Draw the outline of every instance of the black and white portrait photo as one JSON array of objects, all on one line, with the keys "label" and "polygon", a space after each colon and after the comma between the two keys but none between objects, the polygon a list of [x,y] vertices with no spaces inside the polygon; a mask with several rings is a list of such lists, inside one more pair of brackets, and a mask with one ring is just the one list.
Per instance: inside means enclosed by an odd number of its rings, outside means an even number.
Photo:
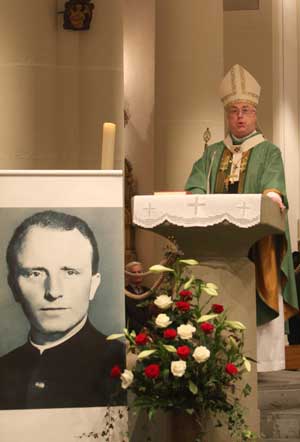
[{"label": "black and white portrait photo", "polygon": [[122,232],[120,228],[122,212],[121,208],[0,208],[1,229],[0,240],[1,247],[0,266],[1,271],[0,284],[1,289],[0,312],[0,410],[88,407],[112,405],[124,405],[126,401],[125,394],[121,392],[117,381],[110,378],[111,368],[116,365],[125,368],[125,349],[121,341],[106,341],[106,335],[124,328],[124,311],[121,274],[122,258],[120,248]]}]

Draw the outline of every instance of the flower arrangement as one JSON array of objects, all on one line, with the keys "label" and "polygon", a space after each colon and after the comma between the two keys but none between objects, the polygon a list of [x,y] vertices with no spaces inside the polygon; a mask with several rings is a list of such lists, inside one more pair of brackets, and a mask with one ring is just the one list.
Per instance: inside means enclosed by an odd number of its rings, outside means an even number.
[{"label": "flower arrangement", "polygon": [[242,388],[236,385],[244,373],[251,370],[250,360],[243,355],[244,335],[245,326],[238,321],[229,321],[223,305],[213,302],[218,294],[218,287],[195,277],[191,266],[200,264],[195,260],[181,259],[177,258],[172,268],[158,265],[149,268],[153,272],[165,272],[168,276],[166,285],[156,291],[155,297],[143,304],[154,304],[156,311],[147,328],[138,334],[124,330],[124,334],[111,335],[108,339],[117,339],[124,335],[128,343],[128,351],[135,354],[137,358],[135,367],[131,370],[125,369],[122,373],[119,367],[112,367],[111,376],[120,379],[122,388],[131,390],[135,395],[133,407],[146,410],[150,419],[159,408],[165,411],[178,410],[194,416],[199,425],[199,435],[197,440],[201,441],[204,434],[201,428],[202,417],[209,414],[215,421],[216,425],[223,425],[220,417],[224,417],[233,440],[252,440],[255,436],[247,427],[240,402],[240,397],[246,396],[252,391],[248,383]]}]

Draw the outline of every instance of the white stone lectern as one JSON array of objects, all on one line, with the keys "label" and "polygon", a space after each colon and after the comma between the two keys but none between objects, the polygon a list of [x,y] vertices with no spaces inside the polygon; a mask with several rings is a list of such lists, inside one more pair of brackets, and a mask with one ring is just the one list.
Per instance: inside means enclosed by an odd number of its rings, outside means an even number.
[{"label": "white stone lectern", "polygon": [[[270,198],[257,194],[242,194],[226,195],[222,194],[202,195],[173,195],[168,194],[160,196],[136,196],[133,200],[133,221],[135,225],[151,230],[167,238],[173,237],[187,258],[197,258],[201,263],[197,271],[201,278],[209,282],[215,282],[221,291],[217,302],[224,303],[229,310],[229,319],[241,321],[247,328],[245,335],[245,354],[256,359],[256,307],[255,284],[255,271],[253,263],[248,259],[248,252],[252,244],[269,234],[283,234],[285,223],[285,215],[280,212],[279,208]],[[243,402],[248,411],[247,419],[250,427],[259,434],[259,414],[257,404],[257,380],[256,365],[252,363],[252,371],[244,378],[252,387],[252,394]],[[232,441],[229,435],[222,427],[221,431],[213,428],[209,435],[209,442]]]}]

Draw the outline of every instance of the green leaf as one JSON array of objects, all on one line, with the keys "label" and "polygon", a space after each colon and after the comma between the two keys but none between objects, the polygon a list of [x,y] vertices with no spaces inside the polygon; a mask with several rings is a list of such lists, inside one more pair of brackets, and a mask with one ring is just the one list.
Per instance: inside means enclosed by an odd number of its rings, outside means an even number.
[{"label": "green leaf", "polygon": [[168,352],[172,353],[176,353],[176,351],[177,351],[175,347],[171,345],[163,345],[163,346]]},{"label": "green leaf", "polygon": [[154,273],[170,272],[174,272],[174,269],[172,269],[168,267],[163,266],[163,265],[158,264],[150,267],[149,270],[150,271]]},{"label": "green leaf", "polygon": [[123,333],[121,334],[112,334],[106,337],[106,340],[115,340],[125,336]]},{"label": "green leaf", "polygon": [[196,395],[198,392],[198,388],[190,379],[188,386],[189,384],[189,390],[190,390],[192,394]]},{"label": "green leaf", "polygon": [[150,422],[151,421],[155,413],[155,411],[152,407],[148,412],[148,417]]},{"label": "green leaf", "polygon": [[206,314],[208,315],[203,315],[196,321],[199,323],[205,322],[215,318],[219,316],[218,314]]},{"label": "green leaf", "polygon": [[253,432],[249,430],[244,430],[242,433],[242,438],[243,442],[245,440],[253,439],[252,440],[257,438],[257,435]]},{"label": "green leaf", "polygon": [[156,350],[145,350],[138,354],[137,359],[143,359],[148,357],[154,353],[158,351]]},{"label": "green leaf", "polygon": [[238,321],[233,321],[227,320],[223,323],[227,326],[233,329],[242,330],[246,330],[246,328],[242,323]]},{"label": "green leaf", "polygon": [[242,391],[242,392],[244,396],[245,397],[249,396],[252,390],[252,387],[248,384],[246,384]]},{"label": "green leaf", "polygon": [[192,266],[198,265],[200,264],[197,260],[193,259],[180,259],[179,262],[187,265]]},{"label": "green leaf", "polygon": [[163,378],[167,379],[169,375],[170,371],[167,367],[165,370],[164,368],[162,375],[163,373]]}]

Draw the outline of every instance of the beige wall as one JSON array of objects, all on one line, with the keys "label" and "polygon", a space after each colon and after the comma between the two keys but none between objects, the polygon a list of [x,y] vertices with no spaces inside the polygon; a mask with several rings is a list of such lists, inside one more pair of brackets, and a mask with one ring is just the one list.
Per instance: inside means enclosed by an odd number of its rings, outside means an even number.
[{"label": "beige wall", "polygon": [[130,118],[129,122],[125,130],[125,151],[126,156],[133,166],[133,171],[137,181],[137,190],[139,194],[153,193],[153,135],[154,89],[154,73],[155,55],[154,51],[155,31],[155,20],[154,16],[155,6],[155,0],[142,1],[138,0],[124,0],[124,89],[125,107],[129,110]]},{"label": "beige wall", "polygon": [[272,96],[273,92],[272,87],[273,76],[272,55],[272,1],[268,0],[260,0],[260,9],[249,11],[232,11],[224,12],[224,65],[225,73],[233,65],[237,63],[243,65],[258,81],[262,87],[262,91],[258,116],[260,124],[264,134],[268,139],[272,140],[273,133],[272,114]]},{"label": "beige wall", "polygon": [[56,12],[63,9],[64,0],[26,0],[26,7],[20,8],[20,0],[11,0],[2,4],[0,19],[0,116],[1,120],[0,143],[1,147],[0,160],[0,168],[80,168],[99,168],[102,125],[104,121],[112,121],[118,124],[116,158],[116,166],[120,167],[123,163],[122,141],[123,131],[123,52],[122,41],[123,37],[121,0],[97,0],[91,30],[87,32],[75,32],[62,30],[63,17]]},{"label": "beige wall", "polygon": [[223,74],[223,2],[219,0],[209,1],[190,0],[186,2],[179,0],[156,0],[156,42],[155,127],[156,171],[155,184],[156,190],[182,190],[192,167],[193,162],[201,156],[203,151],[203,134],[208,126],[212,133],[212,141],[216,141],[223,137],[223,109],[217,95],[218,86]]},{"label": "beige wall", "polygon": [[[155,0],[144,1],[136,0],[123,0],[124,22],[124,86],[125,106],[130,115],[130,120],[124,131],[125,151],[126,158],[131,162],[136,183],[137,194],[151,194],[154,190],[154,92],[154,77],[155,55],[154,49],[155,41]],[[137,259],[143,262],[146,269],[155,262],[153,233],[136,229]]]}]

